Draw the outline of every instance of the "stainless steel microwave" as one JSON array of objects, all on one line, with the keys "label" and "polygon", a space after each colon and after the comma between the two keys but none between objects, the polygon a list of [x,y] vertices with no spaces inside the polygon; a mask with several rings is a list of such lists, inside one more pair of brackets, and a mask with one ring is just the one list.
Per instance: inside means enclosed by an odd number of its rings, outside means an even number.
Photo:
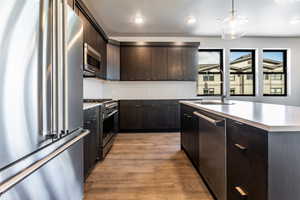
[{"label": "stainless steel microwave", "polygon": [[101,54],[98,52],[88,44],[86,43],[84,43],[84,73],[87,75],[94,75],[98,72],[100,71],[101,67]]}]

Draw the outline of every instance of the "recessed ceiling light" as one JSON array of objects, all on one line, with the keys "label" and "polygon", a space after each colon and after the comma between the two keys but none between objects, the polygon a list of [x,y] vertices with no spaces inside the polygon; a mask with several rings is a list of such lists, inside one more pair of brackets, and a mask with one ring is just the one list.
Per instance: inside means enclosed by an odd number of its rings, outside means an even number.
[{"label": "recessed ceiling light", "polygon": [[297,18],[294,18],[290,20],[290,24],[295,25],[295,24],[299,24],[300,22],[300,17],[295,17]]},{"label": "recessed ceiling light", "polygon": [[144,18],[141,16],[139,15],[134,18],[134,23],[137,24],[143,24],[144,22]]},{"label": "recessed ceiling light", "polygon": [[186,21],[187,24],[192,25],[190,24],[194,24],[198,21],[197,20],[195,17],[191,16],[189,16]]}]

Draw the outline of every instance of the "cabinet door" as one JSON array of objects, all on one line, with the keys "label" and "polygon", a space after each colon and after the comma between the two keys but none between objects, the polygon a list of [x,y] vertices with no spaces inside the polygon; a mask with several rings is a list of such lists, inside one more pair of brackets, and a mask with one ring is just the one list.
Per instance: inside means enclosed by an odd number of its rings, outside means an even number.
[{"label": "cabinet door", "polygon": [[131,80],[140,81],[151,80],[151,48],[147,47],[122,47],[121,54],[121,76],[122,80]]},{"label": "cabinet door", "polygon": [[143,101],[143,128],[147,130],[164,130],[168,129],[168,107],[168,102],[164,100],[145,100],[147,101]]},{"label": "cabinet door", "polygon": [[184,77],[183,75],[183,80],[188,81],[195,81],[197,76],[198,53],[198,49],[196,48],[189,47],[186,47],[182,48],[182,65],[183,71]]},{"label": "cabinet door", "polygon": [[168,119],[167,117],[168,125],[168,129],[177,130],[181,129],[180,128],[180,108],[179,104],[177,100],[173,101],[169,101],[168,106],[167,104],[168,112]]},{"label": "cabinet door", "polygon": [[[228,176],[227,185],[227,189],[228,199],[237,200],[243,198],[239,190],[241,190],[247,195],[247,199],[267,199],[267,189],[268,191],[267,182],[268,178],[267,174],[268,166],[268,143],[267,132],[263,130],[259,129],[237,122],[228,119],[227,128],[227,178]],[[239,189],[237,191],[237,186]]]},{"label": "cabinet door", "polygon": [[132,72],[132,75],[136,74],[136,80],[151,80],[151,48],[147,47],[137,47],[133,48],[133,55],[135,55],[135,61],[132,62],[135,62],[135,71]]},{"label": "cabinet door", "polygon": [[152,47],[152,72],[151,76],[153,81],[157,81],[166,80],[169,78],[167,77],[168,71],[168,49],[165,47]]},{"label": "cabinet door", "polygon": [[131,81],[136,80],[135,72],[136,68],[135,57],[133,49],[135,47],[121,47],[121,64],[120,68],[121,74],[121,80],[124,81]]},{"label": "cabinet door", "polygon": [[120,78],[120,47],[115,45],[109,44],[107,44],[107,79],[110,80],[119,80]]},{"label": "cabinet door", "polygon": [[92,109],[85,110],[84,113],[84,128],[90,130],[90,134],[84,138],[84,172],[86,178],[88,174],[95,164],[98,157],[99,143],[100,138],[99,137],[98,116],[99,111],[98,108],[90,108]]},{"label": "cabinet door", "polygon": [[100,34],[94,29],[95,31],[94,36],[95,34],[96,42],[96,47],[97,51],[101,54],[101,67],[100,72],[98,77],[104,79],[106,79],[107,71],[107,49],[106,51],[107,46],[106,42]]},{"label": "cabinet door", "polygon": [[187,153],[189,143],[188,138],[188,132],[187,134],[188,128],[188,120],[189,120],[187,116],[186,109],[185,111],[185,106],[181,105],[181,145]]},{"label": "cabinet door", "polygon": [[168,50],[168,80],[173,80],[178,81],[183,80],[183,75],[182,58],[182,47],[169,47]]},{"label": "cabinet door", "polygon": [[129,101],[125,100],[124,101],[120,101],[120,129],[123,130],[141,130],[143,127],[143,112],[142,103],[141,101],[127,100]]}]

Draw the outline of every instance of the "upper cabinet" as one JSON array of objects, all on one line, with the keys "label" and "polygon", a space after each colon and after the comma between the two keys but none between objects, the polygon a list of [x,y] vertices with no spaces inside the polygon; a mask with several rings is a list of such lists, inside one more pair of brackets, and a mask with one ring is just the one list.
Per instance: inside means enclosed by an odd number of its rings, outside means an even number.
[{"label": "upper cabinet", "polygon": [[120,45],[118,42],[110,40],[107,44],[107,80],[111,80],[116,81],[120,80]]},{"label": "upper cabinet", "polygon": [[126,81],[196,81],[197,54],[200,43],[184,43],[181,45],[175,45],[172,43],[148,43],[142,46],[135,43],[121,43],[121,80]]}]

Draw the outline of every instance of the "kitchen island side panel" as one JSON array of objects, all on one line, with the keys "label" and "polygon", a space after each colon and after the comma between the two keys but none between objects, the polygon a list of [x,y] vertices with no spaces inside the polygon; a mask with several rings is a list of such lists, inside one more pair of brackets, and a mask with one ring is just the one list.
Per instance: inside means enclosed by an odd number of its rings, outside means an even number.
[{"label": "kitchen island side panel", "polygon": [[291,132],[287,133],[278,132],[274,133],[269,133],[268,147],[269,157],[269,169],[268,180],[269,200],[283,200],[281,199],[289,200],[293,200],[300,199],[300,136],[300,132]]}]

